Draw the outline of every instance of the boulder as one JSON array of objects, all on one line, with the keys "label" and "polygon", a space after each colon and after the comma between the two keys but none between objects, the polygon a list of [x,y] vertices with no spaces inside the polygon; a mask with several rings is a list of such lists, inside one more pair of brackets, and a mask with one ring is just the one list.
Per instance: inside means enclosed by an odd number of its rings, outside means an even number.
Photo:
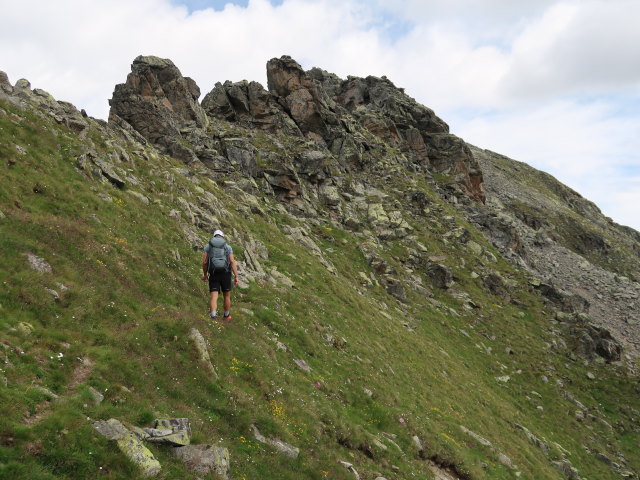
[{"label": "boulder", "polygon": [[504,280],[499,274],[493,272],[486,275],[483,279],[483,283],[485,287],[494,295],[498,296],[502,298],[507,302],[510,300],[510,295]]},{"label": "boulder", "polygon": [[575,353],[581,357],[588,360],[593,360],[598,356],[602,358],[607,362],[614,362],[621,359],[622,351],[622,346],[611,334],[607,329],[592,324],[585,321],[577,321],[571,325],[569,330],[570,342]]},{"label": "boulder", "polygon": [[35,270],[42,273],[52,273],[52,268],[50,264],[46,260],[31,253],[26,253],[29,263],[30,267]]},{"label": "boulder", "polygon": [[444,289],[448,289],[453,283],[453,274],[449,268],[441,264],[433,262],[429,262],[426,267],[426,271],[425,272],[430,279],[433,285],[438,288]]},{"label": "boulder", "polygon": [[163,429],[145,428],[144,431],[148,436],[146,440],[153,443],[157,443],[175,446],[185,446],[190,444],[190,438],[186,431],[180,430],[175,432],[169,429]]},{"label": "boulder", "polygon": [[206,475],[212,473],[226,479],[230,478],[230,456],[227,448],[207,444],[205,445],[191,445],[173,448],[171,451],[173,455],[181,459],[189,470],[199,475]]},{"label": "boulder", "polygon": [[110,440],[116,441],[119,448],[142,472],[143,477],[149,477],[157,475],[161,469],[160,463],[144,445],[139,437],[127,429],[123,424],[114,418],[107,420],[102,420],[94,422],[93,426],[97,431]]},{"label": "boulder", "polygon": [[587,312],[590,305],[588,301],[578,294],[567,291],[551,283],[540,283],[534,286],[542,295],[544,297],[563,312],[570,313],[580,313]]}]

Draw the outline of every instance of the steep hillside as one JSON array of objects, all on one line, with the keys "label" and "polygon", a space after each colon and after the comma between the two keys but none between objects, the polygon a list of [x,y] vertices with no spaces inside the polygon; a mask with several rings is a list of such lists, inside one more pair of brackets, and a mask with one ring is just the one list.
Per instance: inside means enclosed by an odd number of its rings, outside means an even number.
[{"label": "steep hillside", "polygon": [[485,212],[472,212],[471,217],[501,251],[511,260],[550,282],[554,282],[581,298],[586,307],[582,309],[596,324],[609,330],[623,343],[628,354],[636,357],[640,351],[640,285],[637,280],[640,269],[640,234],[634,230],[617,224],[603,215],[595,205],[545,173],[500,155],[472,147],[474,157],[478,159],[486,179],[485,185],[489,199]]},{"label": "steep hillside", "polygon": [[[384,78],[340,78],[316,68],[306,73],[289,57],[268,61],[269,90],[254,82],[218,83],[199,104],[200,89],[168,60],[138,56],[126,83],[116,86],[109,123],[93,119],[22,80],[12,84],[0,74],[0,341],[3,361],[0,388],[0,478],[157,478],[390,479],[613,479],[638,477],[640,428],[636,357],[605,329],[590,324],[591,307],[566,284],[554,285],[512,240],[525,238],[528,231],[506,228],[522,216],[499,195],[498,157],[475,149],[448,132],[447,124]],[[241,287],[235,290],[232,323],[209,320],[205,284],[200,280],[201,249],[215,228],[224,229],[239,261]],[[637,289],[637,270],[625,258],[586,253],[581,259]],[[635,234],[604,223],[595,231],[625,255],[637,248]],[[578,256],[575,235],[558,227],[550,242]],[[556,183],[538,184],[538,172],[530,171],[530,189],[546,199]],[[198,446],[206,460],[181,460],[180,443]],[[632,302],[626,310],[631,319],[638,311]]]}]

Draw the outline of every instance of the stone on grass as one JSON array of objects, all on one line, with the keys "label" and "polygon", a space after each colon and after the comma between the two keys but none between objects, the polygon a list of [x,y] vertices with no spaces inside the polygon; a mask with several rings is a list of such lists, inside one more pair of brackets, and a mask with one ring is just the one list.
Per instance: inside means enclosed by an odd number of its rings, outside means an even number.
[{"label": "stone on grass", "polygon": [[185,464],[188,470],[200,475],[205,475],[213,473],[227,479],[230,474],[230,458],[228,448],[205,444],[207,445],[191,445],[173,448],[171,451],[174,455],[182,460]]},{"label": "stone on grass", "polygon": [[500,453],[498,455],[498,460],[504,465],[510,468],[513,468],[513,464],[510,458],[505,455],[506,454]]},{"label": "stone on grass", "polygon": [[412,436],[412,440],[415,446],[419,456],[423,457],[422,456],[424,453],[424,447],[420,439],[417,435]]},{"label": "stone on grass", "polygon": [[193,328],[190,331],[190,337],[194,342],[199,355],[200,362],[205,365],[205,366],[210,373],[214,380],[218,380],[218,375],[213,365],[212,365],[205,340],[201,333],[197,329]]},{"label": "stone on grass", "polygon": [[23,336],[29,336],[34,331],[34,327],[29,323],[25,322],[20,322],[15,328],[17,332]]},{"label": "stone on grass", "polygon": [[59,396],[48,389],[47,388],[40,385],[35,385],[34,389],[42,393],[48,397],[53,400],[55,400],[59,398]]},{"label": "stone on grass", "polygon": [[353,464],[350,463],[345,461],[339,461],[339,463],[343,466],[349,471],[353,474],[356,479],[356,480],[360,480],[360,477],[358,473],[355,469],[353,465]]},{"label": "stone on grass", "polygon": [[150,200],[148,197],[141,193],[136,191],[131,190],[127,190],[127,193],[134,197],[143,203],[143,204],[148,205],[150,204]]},{"label": "stone on grass", "polygon": [[102,420],[94,422],[93,426],[97,431],[110,440],[116,441],[119,448],[137,467],[141,469],[143,476],[148,477],[155,476],[160,472],[161,468],[160,464],[150,451],[144,446],[141,440],[117,420],[112,418],[108,420]]},{"label": "stone on grass", "polygon": [[259,431],[255,425],[251,426],[255,437],[258,442],[266,444],[271,446],[281,453],[289,457],[293,458],[297,458],[300,452],[298,448],[287,443],[277,438],[271,438],[263,436]]},{"label": "stone on grass", "polygon": [[465,433],[473,438],[481,444],[487,447],[492,448],[493,448],[491,442],[481,436],[461,425],[460,424],[460,429]]},{"label": "stone on grass", "polygon": [[311,367],[305,361],[301,359],[294,359],[294,363],[301,369],[306,372],[307,372],[311,371]]},{"label": "stone on grass", "polygon": [[44,287],[44,290],[51,295],[54,299],[54,300],[58,301],[60,300],[60,296],[58,292],[56,290],[48,288],[49,287]]},{"label": "stone on grass", "polygon": [[130,432],[119,420],[112,418],[107,420],[100,420],[93,423],[93,427],[101,434],[110,440],[117,440],[125,436]]},{"label": "stone on grass", "polygon": [[37,271],[44,273],[52,273],[52,268],[50,264],[42,258],[35,255],[31,253],[27,253],[28,260],[31,268]]},{"label": "stone on grass", "polygon": [[561,461],[554,461],[553,466],[563,474],[567,479],[571,480],[575,480],[579,479],[579,473],[577,469],[572,465],[570,461],[565,459]]},{"label": "stone on grass", "polygon": [[448,289],[453,283],[453,275],[450,269],[442,264],[436,263],[429,263],[426,269],[426,272],[432,283],[436,288],[444,289]]},{"label": "stone on grass", "polygon": [[190,444],[191,430],[190,424],[187,418],[174,418],[172,419],[156,419],[153,428],[147,428],[143,429],[148,436],[147,441],[151,442],[171,445],[176,446],[185,446]]},{"label": "stone on grass", "polygon": [[98,390],[93,387],[89,386],[89,391],[92,397],[93,401],[96,406],[100,404],[104,399],[104,395],[98,391]]}]

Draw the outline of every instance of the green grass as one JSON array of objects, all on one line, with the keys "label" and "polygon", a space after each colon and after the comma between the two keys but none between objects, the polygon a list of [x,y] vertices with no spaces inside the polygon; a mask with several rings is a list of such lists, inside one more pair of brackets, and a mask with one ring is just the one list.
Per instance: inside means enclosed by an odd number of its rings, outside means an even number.
[{"label": "green grass", "polygon": [[[0,478],[138,478],[139,474],[111,442],[94,432],[90,420],[117,418],[132,425],[147,426],[158,417],[189,417],[197,442],[221,444],[231,450],[233,478],[353,479],[337,461],[351,461],[364,479],[380,474],[388,478],[430,478],[424,461],[418,457],[410,437],[419,436],[427,454],[473,479],[514,479],[516,472],[498,462],[498,451],[508,455],[524,478],[559,479],[562,475],[549,464],[561,455],[555,446],[548,457],[513,426],[520,423],[551,445],[555,441],[571,453],[570,459],[585,478],[614,479],[618,475],[583,449],[624,453],[630,470],[640,470],[637,452],[637,383],[618,367],[572,362],[561,348],[549,349],[551,313],[527,286],[526,277],[501,259],[492,264],[475,257],[456,240],[443,241],[446,215],[470,232],[471,239],[498,255],[453,207],[441,202],[428,184],[420,183],[439,213],[438,219],[409,217],[415,231],[412,238],[386,243],[380,253],[401,279],[417,240],[428,248],[428,255],[444,256],[457,281],[453,288],[464,291],[482,308],[468,312],[450,292],[433,289],[434,300],[407,289],[410,303],[401,305],[380,286],[361,287],[357,274],[373,272],[359,249],[362,239],[328,222],[310,228],[311,236],[339,272],[333,276],[311,253],[282,234],[281,224],[298,225],[300,221],[280,213],[271,219],[244,213],[237,198],[203,179],[199,182],[217,196],[229,213],[224,226],[238,232],[229,238],[238,259],[245,257],[241,239],[250,236],[264,242],[270,254],[264,269],[276,268],[294,281],[294,288],[252,282],[248,289],[234,291],[234,323],[227,325],[207,320],[207,291],[200,279],[200,253],[191,249],[176,221],[168,216],[180,197],[199,205],[197,187],[186,177],[174,174],[173,184],[163,181],[162,173],[185,167],[164,156],[148,162],[139,157],[139,147],[118,141],[135,161],[122,166],[143,181],[144,194],[158,201],[146,206],[122,190],[75,168],[83,141],[52,122],[4,104],[2,108],[23,118],[18,122],[0,114],[0,155],[17,161],[0,164],[0,255],[0,358],[7,387],[0,386]],[[509,292],[521,305],[507,304],[484,289],[481,279],[469,276],[471,271],[495,271],[518,282]],[[203,332],[220,379],[215,383],[199,364],[188,334],[192,326]],[[267,436],[275,436],[302,449],[294,461],[253,440],[250,425],[254,424]],[[188,478],[183,466],[160,446],[151,447],[163,466],[162,479]],[[562,394],[567,390],[597,416],[614,426],[613,432],[601,422],[579,423],[572,416],[577,407]],[[28,267],[27,251],[46,259],[54,272],[38,273]],[[82,382],[74,384],[81,358],[90,358],[94,365]],[[460,424],[491,441],[496,451],[486,448],[461,431]],[[88,385],[106,395],[101,405],[93,405]],[[99,154],[106,153],[95,128],[89,133]],[[50,403],[37,384],[62,397]],[[34,327],[29,335],[16,329],[21,321]],[[312,369],[305,373],[293,361],[304,360]],[[28,149],[24,157],[15,153],[15,143]],[[42,413],[38,422],[25,423],[25,419]],[[586,371],[594,371],[598,381],[587,380]],[[203,244],[210,232],[198,231]],[[264,210],[276,210],[267,198]],[[44,287],[58,291],[58,301]],[[393,444],[381,434],[393,434]],[[508,382],[495,380],[508,374]]]}]

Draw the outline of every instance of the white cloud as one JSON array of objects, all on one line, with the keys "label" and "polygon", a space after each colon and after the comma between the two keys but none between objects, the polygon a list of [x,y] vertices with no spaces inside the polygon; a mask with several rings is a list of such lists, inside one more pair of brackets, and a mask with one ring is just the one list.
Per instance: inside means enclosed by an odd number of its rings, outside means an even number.
[{"label": "white cloud", "polygon": [[640,33],[638,22],[640,15],[640,2],[633,0],[608,1],[597,1],[560,3],[549,8],[539,20],[529,24],[513,43],[511,54],[512,62],[509,73],[504,80],[504,87],[515,97],[526,97],[567,93],[599,93],[613,89],[640,86],[640,63],[636,61],[639,55]]},{"label": "white cloud", "polygon": [[[604,174],[615,180],[622,211],[630,211],[628,201],[638,183],[620,182],[619,165],[639,165],[634,132],[640,131],[640,117],[636,111],[623,111],[625,102],[640,102],[640,30],[634,24],[640,16],[640,3],[635,0],[542,0],[515,2],[511,0],[393,0],[285,0],[276,7],[267,0],[250,0],[247,9],[229,4],[221,12],[208,9],[192,12],[167,0],[58,0],[54,2],[26,0],[5,3],[0,23],[0,66],[14,81],[21,77],[95,116],[106,118],[113,86],[124,81],[137,54],[154,55],[172,59],[185,75],[194,78],[205,95],[217,81],[249,79],[266,83],[265,62],[288,53],[306,68],[317,66],[340,75],[386,75],[410,95],[430,107],[452,126],[452,131],[471,142],[549,170],[588,197]],[[640,228],[639,215],[631,223]]]}]

